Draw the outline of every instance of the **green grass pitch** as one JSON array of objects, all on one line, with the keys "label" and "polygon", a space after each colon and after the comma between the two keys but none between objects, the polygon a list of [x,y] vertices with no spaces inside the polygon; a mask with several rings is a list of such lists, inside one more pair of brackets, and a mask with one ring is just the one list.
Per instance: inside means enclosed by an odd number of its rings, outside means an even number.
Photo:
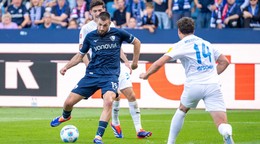
[{"label": "green grass pitch", "polygon": [[[77,144],[91,144],[97,128],[99,117],[101,113],[101,109],[95,108],[74,108],[71,120],[62,124],[59,126],[54,128],[50,127],[50,121],[55,117],[61,114],[63,108],[0,108],[0,144],[61,144],[63,143],[60,138],[59,133],[62,127],[68,124],[74,125],[78,128],[80,135]],[[124,108],[120,109],[120,121],[124,136],[124,139],[118,139],[114,137],[112,130],[109,125],[106,131],[103,140],[105,144],[166,144],[168,136],[171,119],[176,109],[141,109],[142,118],[142,124],[143,128],[153,132],[153,136],[146,139],[138,139],[136,136],[132,120],[128,109]],[[180,133],[177,139],[177,144],[224,144],[221,136],[213,123],[209,113],[202,110],[191,110],[186,117],[183,128]],[[233,126],[233,138],[236,144],[260,144],[260,110],[228,110],[227,114],[228,114],[229,123]]]}]

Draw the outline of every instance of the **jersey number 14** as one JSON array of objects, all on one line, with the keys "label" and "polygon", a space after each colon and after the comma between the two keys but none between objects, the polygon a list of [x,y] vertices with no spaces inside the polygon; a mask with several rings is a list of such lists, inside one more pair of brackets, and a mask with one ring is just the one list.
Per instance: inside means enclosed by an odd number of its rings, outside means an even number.
[{"label": "jersey number 14", "polygon": [[[202,55],[204,58],[208,58],[211,63],[211,53],[209,51],[208,45],[207,47],[203,42],[202,44]],[[196,52],[197,62],[200,64],[202,64],[201,57],[201,52],[198,45],[196,44],[194,44],[194,48]]]}]

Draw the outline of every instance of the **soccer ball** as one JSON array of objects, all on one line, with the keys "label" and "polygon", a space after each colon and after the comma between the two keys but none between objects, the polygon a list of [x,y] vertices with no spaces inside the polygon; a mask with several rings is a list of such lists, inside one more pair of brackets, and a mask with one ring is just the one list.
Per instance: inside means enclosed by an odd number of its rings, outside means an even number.
[{"label": "soccer ball", "polygon": [[76,142],[79,136],[79,132],[77,128],[75,126],[71,125],[67,125],[63,127],[60,132],[60,136],[62,141],[64,142],[71,143]]}]

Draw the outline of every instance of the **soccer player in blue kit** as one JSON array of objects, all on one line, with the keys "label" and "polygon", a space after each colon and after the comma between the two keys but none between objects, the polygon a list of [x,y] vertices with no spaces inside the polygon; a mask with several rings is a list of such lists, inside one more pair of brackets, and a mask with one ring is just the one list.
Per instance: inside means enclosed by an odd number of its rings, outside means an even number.
[{"label": "soccer player in blue kit", "polygon": [[83,99],[87,99],[94,94],[97,90],[101,89],[102,93],[103,103],[103,110],[101,114],[97,131],[93,142],[97,144],[103,144],[102,139],[106,128],[111,117],[112,104],[114,99],[118,96],[118,79],[120,72],[120,53],[121,45],[123,41],[134,44],[134,48],[133,61],[131,66],[133,70],[138,67],[138,63],[140,52],[140,40],[127,32],[123,30],[110,27],[111,20],[108,12],[101,12],[98,17],[97,30],[92,31],[86,36],[82,47],[78,53],[70,60],[60,72],[64,75],[67,70],[81,62],[85,54],[91,49],[92,53],[89,64],[86,70],[85,76],[82,78],[71,92],[67,98],[64,103],[62,116],[59,116],[53,119],[50,124],[53,128],[59,125],[63,122],[68,121],[71,117],[71,112],[74,105]]}]

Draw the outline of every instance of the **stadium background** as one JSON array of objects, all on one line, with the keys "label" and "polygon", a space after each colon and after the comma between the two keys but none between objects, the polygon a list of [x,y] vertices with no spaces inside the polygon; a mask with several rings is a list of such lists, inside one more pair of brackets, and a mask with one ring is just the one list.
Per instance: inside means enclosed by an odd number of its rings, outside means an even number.
[{"label": "stadium background", "polygon": [[[21,106],[28,107],[32,106],[47,107],[62,107],[65,98],[76,83],[84,74],[84,65],[80,64],[67,72],[66,76],[62,76],[58,73],[60,68],[71,58],[78,49],[78,30],[28,30],[0,30],[0,106]],[[221,30],[202,29],[196,30],[195,34],[203,38],[208,40],[221,49],[222,52],[230,58],[231,64],[221,76],[222,87],[226,104],[229,109],[260,109],[260,52],[260,31],[251,29],[227,29]],[[134,89],[137,94],[139,104],[141,108],[177,108],[179,103],[179,99],[183,86],[184,78],[183,69],[179,63],[172,62],[168,64],[147,81],[141,81],[137,76],[142,72],[155,60],[168,50],[171,44],[178,41],[177,31],[173,30],[157,30],[154,34],[141,30],[128,30],[142,41],[141,55],[140,59],[139,68],[133,73],[132,78],[134,85]],[[76,105],[78,107],[102,107],[102,101],[98,92],[90,100],[81,102]],[[124,44],[123,48],[130,60],[132,53],[131,45]],[[123,108],[128,106],[127,101],[123,99],[121,105]],[[199,108],[204,108],[203,103],[199,103]]]}]

